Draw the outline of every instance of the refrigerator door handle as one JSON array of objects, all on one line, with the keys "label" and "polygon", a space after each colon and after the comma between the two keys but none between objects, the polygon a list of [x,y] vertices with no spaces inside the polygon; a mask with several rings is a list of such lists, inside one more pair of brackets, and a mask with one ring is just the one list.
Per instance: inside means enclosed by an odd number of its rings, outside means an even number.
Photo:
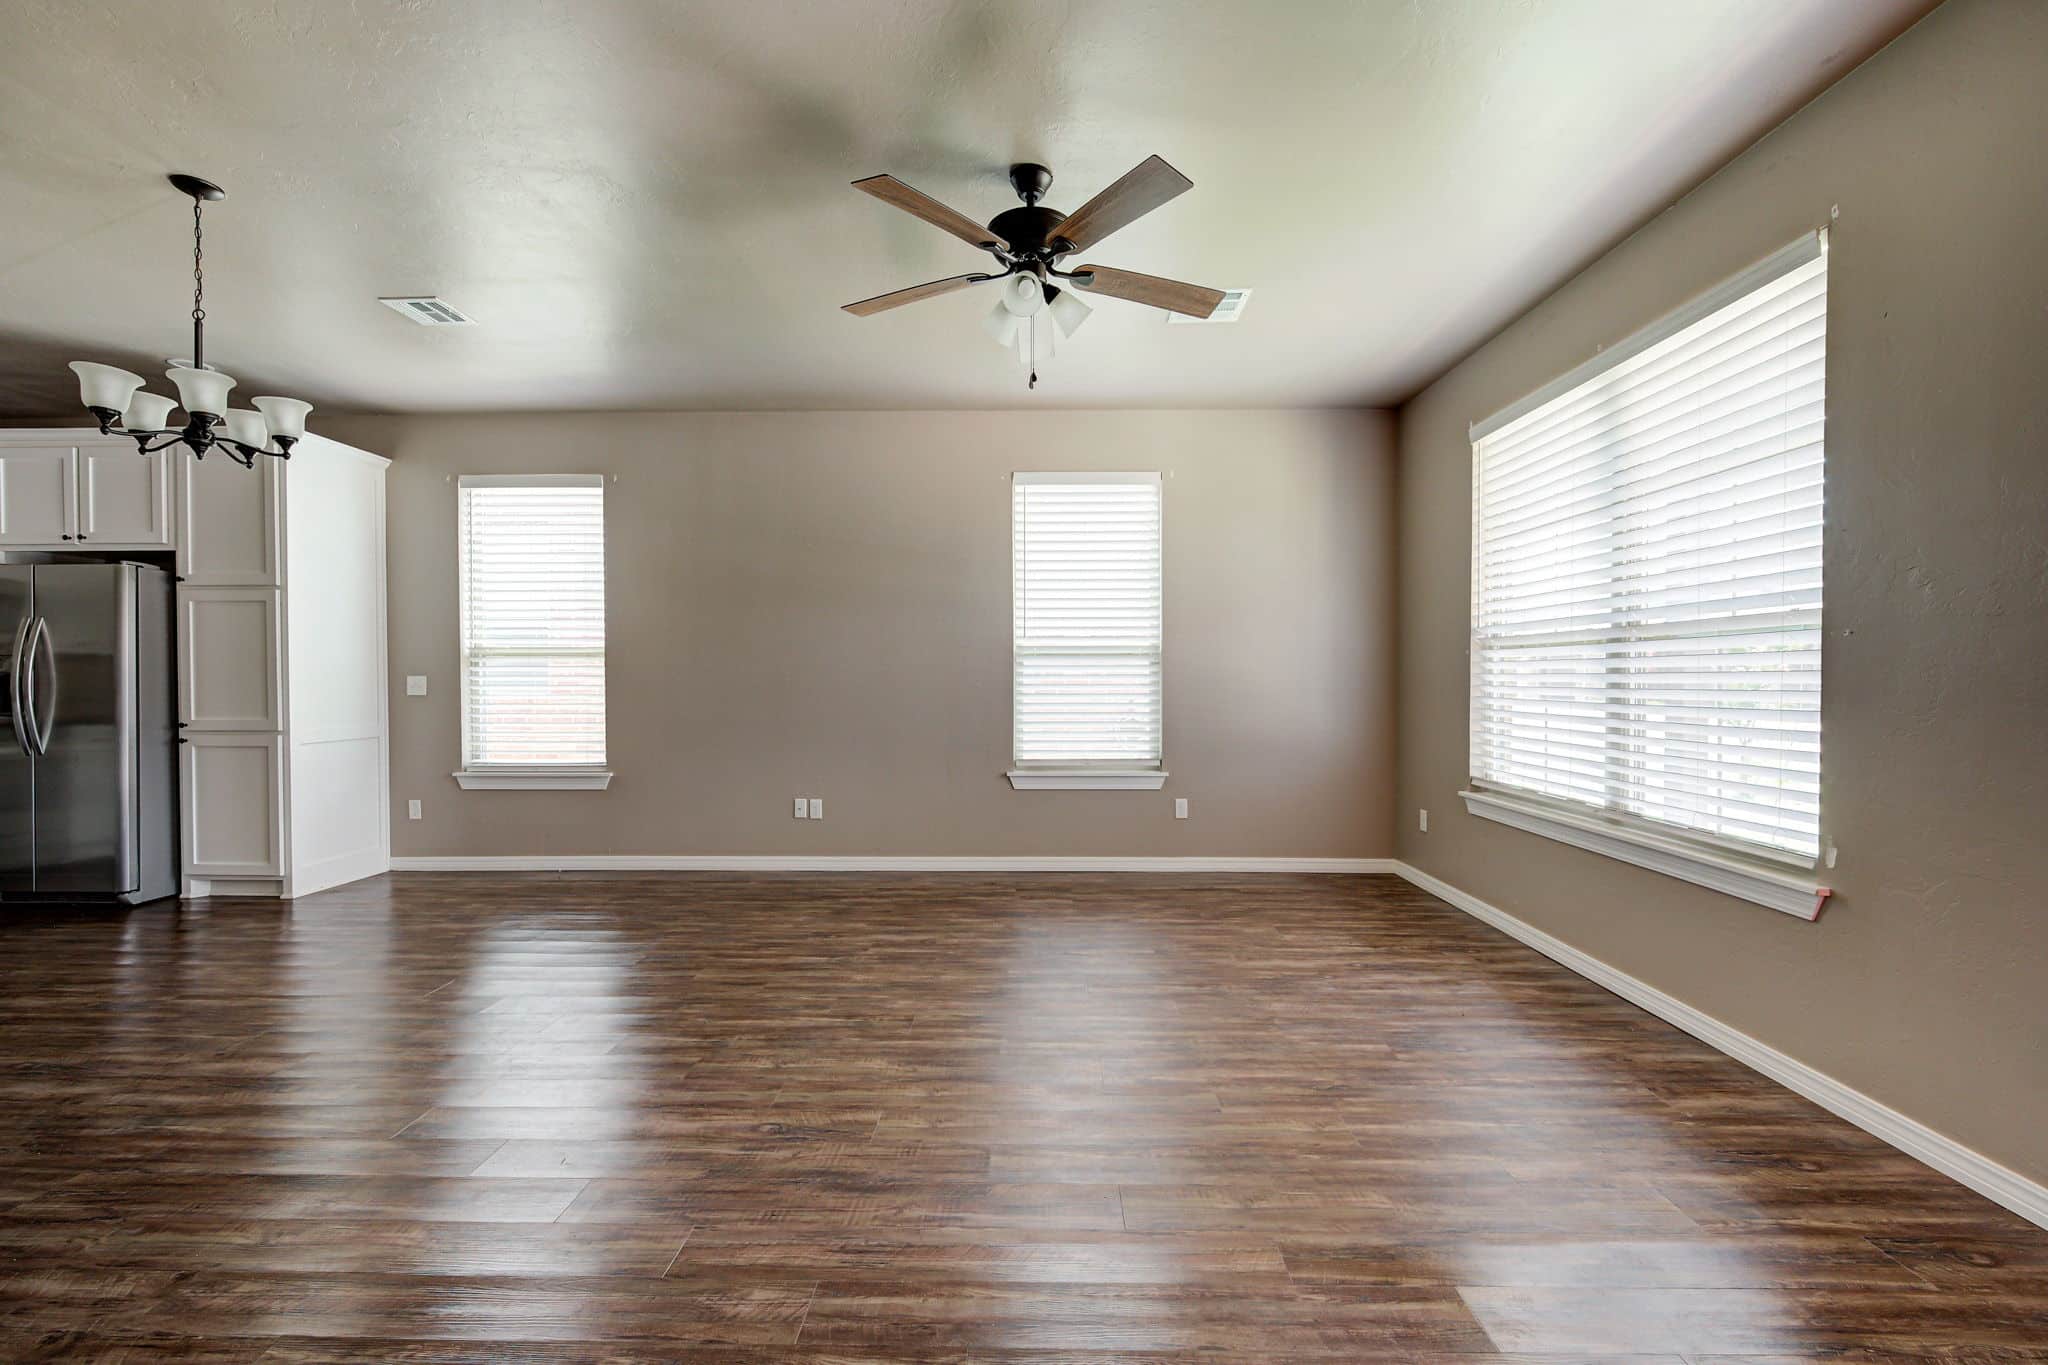
[{"label": "refrigerator door handle", "polygon": [[[40,755],[48,753],[56,713],[58,682],[55,654],[46,618],[38,615],[31,630],[31,641],[27,663],[27,709],[34,736],[35,752]],[[48,685],[45,690],[36,686],[37,667],[44,662],[48,664]]]},{"label": "refrigerator door handle", "polygon": [[26,674],[23,665],[28,653],[27,644],[33,617],[25,614],[18,627],[15,636],[9,673],[10,694],[8,698],[14,734],[24,754],[32,758],[36,754],[30,736],[30,705]]}]

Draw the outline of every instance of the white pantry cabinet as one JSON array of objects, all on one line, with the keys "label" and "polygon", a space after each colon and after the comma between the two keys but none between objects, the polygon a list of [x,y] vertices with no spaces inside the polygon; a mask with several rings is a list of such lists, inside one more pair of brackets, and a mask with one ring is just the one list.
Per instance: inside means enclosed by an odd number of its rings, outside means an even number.
[{"label": "white pantry cabinet", "polygon": [[183,447],[139,456],[131,439],[84,430],[0,430],[0,548],[95,552],[128,550],[175,569],[180,791],[184,895],[298,896],[389,870],[388,739],[385,655],[385,458],[317,436],[306,436],[287,461],[265,458],[248,470],[218,454],[199,461]]},{"label": "white pantry cabinet", "polygon": [[11,439],[0,447],[0,545],[16,547],[114,549],[171,549],[171,451],[143,454],[125,437],[115,444],[95,433],[5,433],[10,437],[32,436],[36,439]]}]

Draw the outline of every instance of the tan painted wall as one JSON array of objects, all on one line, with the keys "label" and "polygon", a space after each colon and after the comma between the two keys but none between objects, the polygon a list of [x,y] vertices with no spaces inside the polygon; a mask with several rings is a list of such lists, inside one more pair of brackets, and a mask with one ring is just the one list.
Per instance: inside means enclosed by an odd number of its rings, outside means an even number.
[{"label": "tan painted wall", "polygon": [[[1426,391],[1402,411],[1400,848],[1403,858],[2037,1179],[2048,1178],[2048,367],[2048,6],[2033,0],[1953,0]],[[1466,777],[1470,455],[1466,427],[1805,230],[1825,223],[1839,204],[1831,257],[1824,740],[1824,816],[1841,850],[1836,901],[1814,925],[1466,815],[1455,795]],[[1431,833],[1416,831],[1416,808],[1431,810]]]},{"label": "tan painted wall", "polygon": [[[394,854],[757,853],[1385,856],[1392,850],[1393,455],[1391,417],[1371,412],[810,413],[362,418],[323,421],[321,431],[394,457],[389,488]],[[1167,786],[1162,792],[1013,792],[1003,777],[1010,753],[1009,473],[1012,469],[1165,469]],[[607,793],[462,793],[449,777],[459,758],[454,474],[547,471],[615,474],[608,498],[609,747],[616,778]],[[792,820],[791,797],[823,797],[823,823]],[[430,676],[427,699],[403,696],[406,673]],[[424,801],[423,821],[404,819],[406,798]],[[1191,819],[1172,818],[1173,797],[1190,798]]]}]

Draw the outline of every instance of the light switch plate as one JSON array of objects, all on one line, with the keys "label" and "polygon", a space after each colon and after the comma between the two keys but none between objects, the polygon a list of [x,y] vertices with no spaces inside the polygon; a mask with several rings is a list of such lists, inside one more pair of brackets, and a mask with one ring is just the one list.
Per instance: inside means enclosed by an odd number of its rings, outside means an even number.
[{"label": "light switch plate", "polygon": [[809,798],[808,805],[808,818],[821,821],[824,817],[824,806],[821,798]]},{"label": "light switch plate", "polygon": [[427,679],[425,675],[407,675],[405,680],[406,686],[406,696],[427,696]]},{"label": "light switch plate", "polygon": [[799,819],[808,818],[808,804],[805,798],[799,796],[793,799],[793,817]]},{"label": "light switch plate", "polygon": [[1175,819],[1189,819],[1189,807],[1187,798],[1176,798],[1174,808]]},{"label": "light switch plate", "polygon": [[422,802],[416,798],[407,801],[407,812],[409,820],[420,820],[422,816]]}]

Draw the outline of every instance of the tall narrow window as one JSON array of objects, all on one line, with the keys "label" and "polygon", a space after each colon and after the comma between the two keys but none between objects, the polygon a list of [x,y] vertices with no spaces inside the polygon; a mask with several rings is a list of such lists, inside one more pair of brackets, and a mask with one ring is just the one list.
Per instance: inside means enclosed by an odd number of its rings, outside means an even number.
[{"label": "tall narrow window", "polygon": [[1023,786],[1160,786],[1162,753],[1162,521],[1160,476],[1155,473],[1018,473],[1013,480],[1013,559],[1014,785]]},{"label": "tall narrow window", "polygon": [[1823,473],[1827,279],[1824,239],[1811,236],[1474,431],[1475,499],[1471,679],[1471,769],[1486,815],[1484,792],[1525,799],[1522,820],[1541,804],[1597,817],[1599,829],[1811,867],[1820,847]]},{"label": "tall narrow window", "polygon": [[460,478],[460,580],[464,786],[603,786],[607,778],[605,717],[604,492],[601,476],[478,476]]}]

